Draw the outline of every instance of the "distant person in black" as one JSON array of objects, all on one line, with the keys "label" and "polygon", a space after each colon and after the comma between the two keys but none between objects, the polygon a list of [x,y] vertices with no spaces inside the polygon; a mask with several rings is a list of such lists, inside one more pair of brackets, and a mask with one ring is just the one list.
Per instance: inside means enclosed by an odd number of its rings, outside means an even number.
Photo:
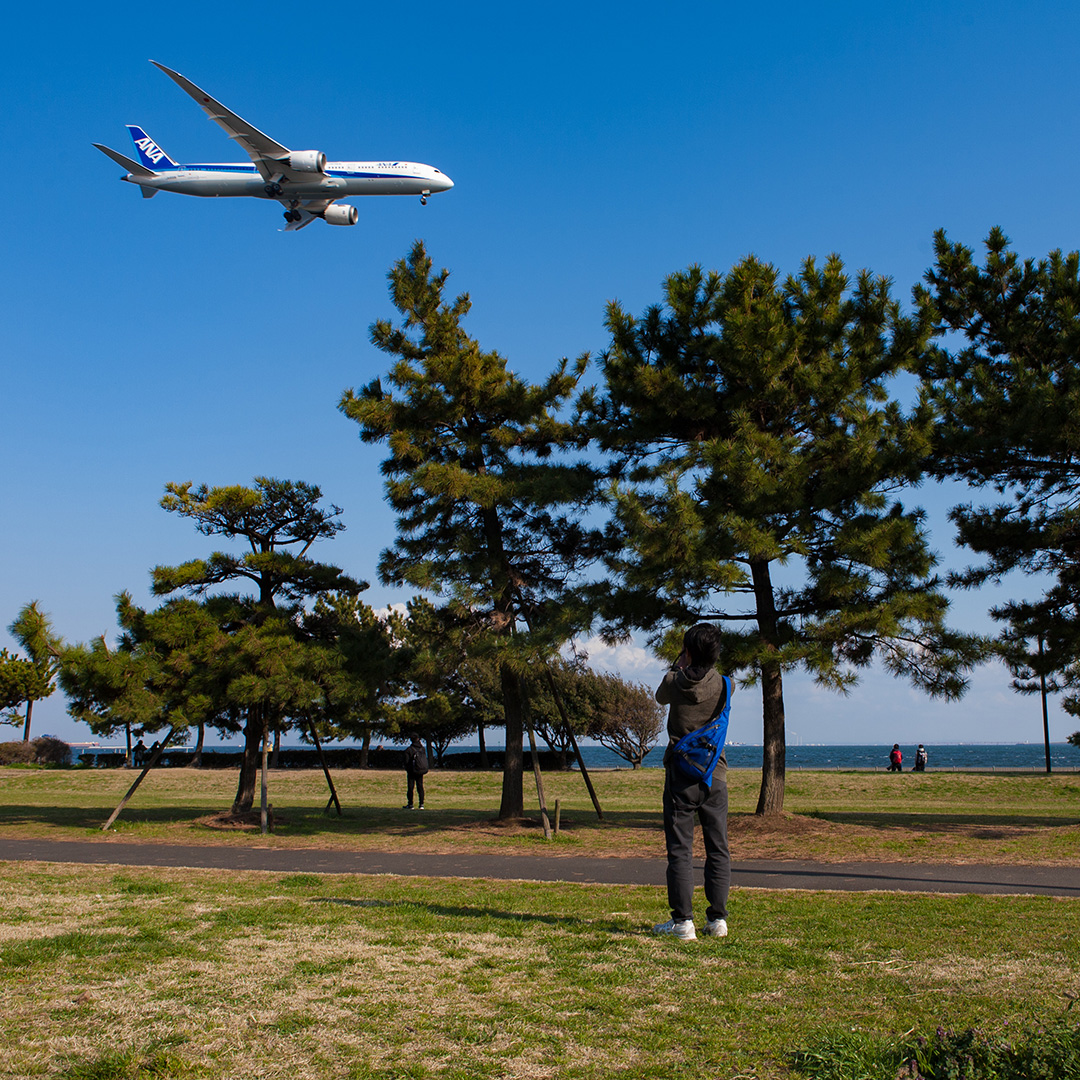
[{"label": "distant person in black", "polygon": [[895,744],[889,756],[890,765],[887,771],[894,772],[898,772],[902,771],[902,753],[898,744]]},{"label": "distant person in black", "polygon": [[928,759],[928,756],[923,744],[918,744],[914,762],[913,771],[925,771]]},{"label": "distant person in black", "polygon": [[417,810],[424,810],[424,776],[429,770],[428,760],[419,735],[415,733],[411,737],[411,743],[405,752],[405,768],[407,776],[407,802],[402,809],[410,810],[414,809],[414,790],[418,800]]}]

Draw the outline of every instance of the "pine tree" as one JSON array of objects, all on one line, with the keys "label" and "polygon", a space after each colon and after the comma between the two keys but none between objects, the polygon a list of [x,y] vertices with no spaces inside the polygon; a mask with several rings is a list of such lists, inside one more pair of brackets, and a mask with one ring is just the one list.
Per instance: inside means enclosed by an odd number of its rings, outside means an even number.
[{"label": "pine tree", "polygon": [[400,328],[381,320],[372,327],[372,343],[397,359],[385,378],[344,394],[339,407],[358,424],[364,442],[385,444],[389,453],[383,464],[387,499],[397,514],[397,539],[382,555],[378,569],[384,582],[449,596],[484,626],[471,647],[487,650],[499,669],[506,728],[506,752],[500,819],[523,816],[522,754],[525,671],[538,655],[551,655],[586,619],[572,587],[595,552],[595,538],[580,522],[593,490],[592,470],[567,456],[582,438],[578,426],[561,416],[585,368],[585,358],[572,365],[564,359],[544,383],[533,385],[513,374],[501,354],[483,351],[460,325],[471,307],[467,294],[444,300],[447,270],[436,274],[422,243],[416,242],[409,256],[396,264],[389,274],[392,302],[403,317]]},{"label": "pine tree", "polygon": [[333,538],[342,528],[339,507],[321,508],[321,489],[311,484],[257,477],[253,487],[193,487],[191,483],[167,485],[162,507],[193,521],[200,534],[243,540],[249,550],[242,552],[220,552],[173,567],[158,566],[152,571],[153,591],[160,596],[182,591],[201,597],[225,585],[255,590],[251,593],[215,593],[210,597],[221,628],[227,635],[227,647],[214,660],[223,705],[233,709],[243,718],[244,752],[233,812],[250,811],[254,801],[260,746],[268,731],[286,724],[291,716],[304,715],[312,700],[323,693],[315,655],[304,647],[301,629],[305,603],[336,593],[355,595],[367,586],[346,576],[338,567],[313,561],[307,553],[316,541]]},{"label": "pine tree", "polygon": [[990,505],[961,504],[950,511],[960,542],[985,560],[951,577],[951,583],[970,588],[1020,570],[1034,581],[1050,579],[1041,597],[1031,596],[991,608],[991,615],[1003,625],[1000,642],[1021,691],[1033,692],[1033,680],[1049,679],[1048,690],[1067,690],[1063,705],[1071,714],[1080,714],[1080,499],[1080,254],[1054,251],[1044,260],[1020,260],[1001,229],[993,229],[985,242],[986,259],[978,266],[971,248],[949,242],[943,230],[935,234],[936,261],[915,297],[943,344],[927,354],[921,373],[942,415],[931,469],[940,477],[959,477],[979,490],[989,488],[1002,498]]},{"label": "pine tree", "polygon": [[[31,661],[10,653],[3,648],[0,652],[0,711],[0,723],[9,723],[13,725],[24,725],[24,741],[29,741],[30,714],[33,702],[49,695],[54,688],[50,677]],[[27,709],[25,718],[16,711],[25,704]]]},{"label": "pine tree", "polygon": [[921,512],[906,508],[895,498],[900,488],[919,482],[930,443],[933,413],[922,401],[906,412],[889,394],[891,378],[914,367],[925,337],[924,327],[901,316],[886,280],[861,271],[852,287],[838,256],[819,267],[812,258],[782,283],[773,267],[749,256],[724,275],[695,267],[667,278],[663,300],[637,320],[612,303],[607,316],[613,343],[602,361],[607,397],[583,403],[594,411],[602,443],[619,461],[613,497],[618,532],[608,563],[621,582],[608,607],[609,635],[645,627],[660,641],[665,630],[710,618],[724,630],[723,667],[762,685],[764,752],[758,814],[778,813],[782,807],[786,758],[782,671],[802,666],[827,687],[846,693],[873,658],[936,695],[956,696],[966,688],[962,670],[980,654],[979,645],[945,628],[946,599],[940,590]]},{"label": "pine tree", "polygon": [[22,681],[23,696],[26,706],[23,741],[29,742],[33,706],[34,702],[48,697],[54,692],[57,667],[57,653],[62,644],[61,639],[54,633],[48,615],[41,611],[37,601],[33,601],[23,607],[8,629],[23,648],[35,670],[33,677],[25,672]]},{"label": "pine tree", "polygon": [[319,650],[321,668],[318,678],[323,691],[313,705],[309,719],[317,724],[320,738],[354,738],[361,742],[360,767],[366,768],[373,733],[388,734],[387,717],[405,688],[412,651],[406,643],[408,621],[398,610],[378,613],[353,594],[340,593],[317,599],[313,611],[302,619],[302,633],[310,648]]}]

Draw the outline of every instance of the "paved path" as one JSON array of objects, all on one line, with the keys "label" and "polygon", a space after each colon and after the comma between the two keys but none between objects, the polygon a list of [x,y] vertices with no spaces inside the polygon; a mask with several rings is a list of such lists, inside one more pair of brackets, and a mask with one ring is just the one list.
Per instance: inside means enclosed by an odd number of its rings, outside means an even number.
[{"label": "paved path", "polygon": [[[459,877],[663,886],[665,865],[662,859],[474,854],[447,855],[287,848],[143,844],[108,841],[92,842],[0,839],[0,860],[267,871],[277,873],[388,874],[410,876]],[[834,864],[758,860],[733,862],[732,885],[749,888],[1003,894],[1037,894],[1080,898],[1080,867],[854,863]],[[695,870],[701,884],[701,862],[695,859]]]}]

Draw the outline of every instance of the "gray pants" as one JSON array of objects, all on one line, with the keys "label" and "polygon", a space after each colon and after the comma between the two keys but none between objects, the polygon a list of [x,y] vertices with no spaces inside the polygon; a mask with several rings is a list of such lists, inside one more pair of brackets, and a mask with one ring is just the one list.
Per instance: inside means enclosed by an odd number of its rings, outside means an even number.
[{"label": "gray pants", "polygon": [[731,873],[727,834],[728,791],[726,782],[715,780],[711,788],[682,774],[674,764],[667,764],[663,799],[663,812],[668,864],[667,869],[667,889],[672,918],[677,921],[692,919],[694,880],[692,856],[695,814],[701,824],[706,854],[704,883],[707,902],[706,919],[726,918]]}]

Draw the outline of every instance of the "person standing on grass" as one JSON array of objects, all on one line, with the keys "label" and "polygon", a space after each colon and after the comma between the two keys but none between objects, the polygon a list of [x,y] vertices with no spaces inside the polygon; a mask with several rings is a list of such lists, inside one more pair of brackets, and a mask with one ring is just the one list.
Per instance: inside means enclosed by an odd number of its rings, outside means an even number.
[{"label": "person standing on grass", "polygon": [[697,938],[693,918],[694,878],[692,860],[695,815],[701,825],[706,854],[705,872],[706,916],[703,933],[709,936],[727,936],[727,903],[731,875],[727,831],[728,790],[726,780],[726,757],[721,755],[710,786],[684,775],[672,758],[672,747],[681,737],[706,725],[721,709],[727,689],[723,678],[715,666],[721,649],[720,631],[710,623],[699,623],[685,633],[682,651],[674,667],[666,675],[655,693],[656,702],[669,706],[667,725],[669,743],[664,756],[665,778],[663,814],[667,856],[667,887],[671,918],[653,928],[654,933],[672,935],[684,941]]},{"label": "person standing on grass", "polygon": [[888,771],[893,772],[902,772],[902,753],[898,744],[894,744],[894,746],[890,752],[889,758],[890,762]]},{"label": "person standing on grass", "polygon": [[922,744],[918,744],[913,769],[913,771],[925,771],[928,760],[927,752]]},{"label": "person standing on grass", "polygon": [[405,768],[407,776],[407,802],[403,808],[409,810],[414,809],[414,790],[418,800],[417,809],[424,810],[424,776],[429,770],[428,760],[418,733],[413,733],[411,737],[411,743],[405,752]]}]

